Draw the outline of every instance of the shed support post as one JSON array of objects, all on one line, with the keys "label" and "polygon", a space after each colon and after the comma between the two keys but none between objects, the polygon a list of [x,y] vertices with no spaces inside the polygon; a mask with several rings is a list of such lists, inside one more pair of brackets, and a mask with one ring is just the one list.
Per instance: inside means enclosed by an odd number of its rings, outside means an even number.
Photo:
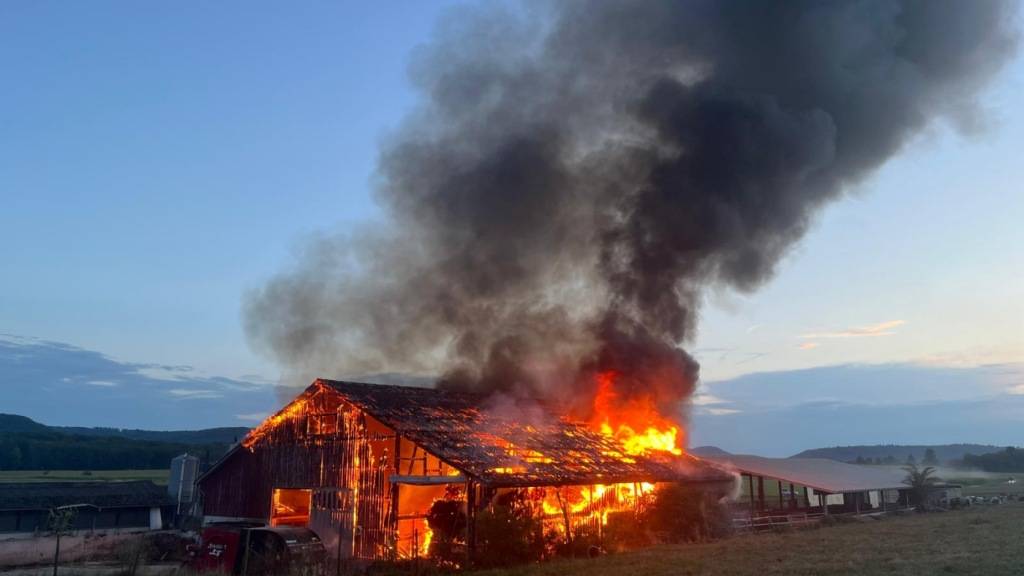
[{"label": "shed support post", "polygon": [[753,518],[755,506],[755,500],[753,480],[753,474],[746,475],[748,479],[749,493],[750,514],[751,518]]},{"label": "shed support post", "polygon": [[781,510],[785,509],[782,480],[777,480],[778,489],[778,493],[779,509]]},{"label": "shed support post", "polygon": [[758,506],[759,510],[764,510],[766,506],[765,498],[764,485],[764,476],[758,476]]},{"label": "shed support post", "polygon": [[466,550],[467,554],[466,563],[466,568],[472,566],[473,559],[475,555],[476,543],[476,483],[471,480],[467,480],[466,484],[467,500]]},{"label": "shed support post", "polygon": [[789,509],[797,509],[797,499],[795,491],[794,484],[790,482],[789,486],[790,496]]},{"label": "shed support post", "polygon": [[[399,505],[400,500],[399,485],[397,482],[393,482],[391,488],[391,508],[388,529],[395,544],[393,548],[393,556],[392,560],[397,559],[398,551],[398,527]],[[399,474],[401,441],[401,435],[396,433],[394,449],[394,463],[393,474]]]}]

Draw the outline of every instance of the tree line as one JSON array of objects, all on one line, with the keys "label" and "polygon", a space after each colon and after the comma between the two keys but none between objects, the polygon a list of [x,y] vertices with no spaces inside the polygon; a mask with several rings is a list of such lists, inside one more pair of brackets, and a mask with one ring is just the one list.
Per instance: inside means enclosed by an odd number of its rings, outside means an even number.
[{"label": "tree line", "polygon": [[221,443],[194,444],[158,442],[115,437],[73,435],[50,432],[0,432],[0,470],[108,470],[131,469],[167,469],[172,458],[185,452],[199,455],[209,461],[217,460],[227,449],[229,444]]},{"label": "tree line", "polygon": [[1024,449],[1009,447],[1002,451],[978,455],[970,454],[966,454],[963,459],[963,466],[990,472],[1024,472]]},{"label": "tree line", "polygon": [[[874,458],[859,456],[851,463],[862,465],[917,465],[917,460],[912,453],[907,455],[906,459],[902,461],[892,455],[888,455],[884,458],[876,457]],[[939,462],[935,450],[931,448],[927,448],[921,462],[924,466],[938,466]]]}]

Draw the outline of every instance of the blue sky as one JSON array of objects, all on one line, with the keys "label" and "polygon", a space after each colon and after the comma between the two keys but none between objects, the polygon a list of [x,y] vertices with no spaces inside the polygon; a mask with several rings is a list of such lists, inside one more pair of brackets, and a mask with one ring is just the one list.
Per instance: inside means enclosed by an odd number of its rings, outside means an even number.
[{"label": "blue sky", "polygon": [[[49,423],[167,427],[242,424],[275,405],[276,367],[249,349],[239,321],[242,297],[288,264],[309,236],[380,217],[371,193],[377,147],[416,101],[406,69],[448,2],[143,4],[127,2],[54,3],[9,1],[0,3],[0,328],[0,411],[20,412]],[[985,96],[988,129],[966,136],[942,125],[934,126],[871,179],[825,211],[772,283],[754,294],[718,293],[708,297],[695,350],[703,366],[705,382],[693,438],[751,450],[759,447],[736,430],[778,427],[789,410],[813,411],[814,402],[839,402],[854,423],[860,406],[902,406],[1019,397],[1024,349],[1024,193],[1020,151],[1024,143],[1024,62],[1018,57]],[[992,426],[962,429],[962,441],[1014,442]],[[941,440],[929,417],[918,416],[905,441]],[[807,446],[875,438],[867,425],[858,433],[827,432]],[[881,390],[838,395],[826,383],[839,379],[851,390],[868,390],[876,380],[890,383]],[[90,410],[57,410],[54,397],[81,398]],[[942,380],[941,373],[957,382],[920,390],[905,382]],[[147,401],[174,409],[114,409]],[[786,402],[766,407],[758,395]],[[768,379],[773,385],[739,386]]]}]

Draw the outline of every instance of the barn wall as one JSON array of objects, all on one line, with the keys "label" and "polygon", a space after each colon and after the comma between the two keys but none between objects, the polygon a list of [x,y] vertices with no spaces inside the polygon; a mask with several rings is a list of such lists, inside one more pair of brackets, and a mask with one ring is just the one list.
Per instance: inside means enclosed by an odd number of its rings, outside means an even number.
[{"label": "barn wall", "polygon": [[[389,483],[389,477],[398,465],[397,440],[394,430],[347,404],[332,390],[312,389],[259,427],[233,454],[200,481],[204,515],[211,516],[270,520],[272,513],[272,498],[274,489],[302,489],[311,491],[310,525],[315,525],[330,550],[343,550],[346,556],[380,558],[389,553],[388,544],[396,539],[397,509],[391,502],[398,496],[398,489]],[[435,459],[425,464],[433,469],[439,469]]]},{"label": "barn wall", "polygon": [[214,470],[200,481],[199,485],[202,497],[204,515],[243,518],[269,518],[272,487],[266,476],[260,473],[261,466],[258,455],[240,447]]}]

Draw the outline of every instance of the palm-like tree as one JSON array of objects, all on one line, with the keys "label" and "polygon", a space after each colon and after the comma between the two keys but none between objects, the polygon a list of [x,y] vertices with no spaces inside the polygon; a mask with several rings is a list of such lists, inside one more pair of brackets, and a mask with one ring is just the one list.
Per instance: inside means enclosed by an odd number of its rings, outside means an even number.
[{"label": "palm-like tree", "polygon": [[902,468],[908,473],[902,482],[908,485],[915,500],[919,506],[923,506],[927,500],[928,494],[937,483],[939,479],[935,475],[935,468],[931,466],[920,468],[913,462]]}]

